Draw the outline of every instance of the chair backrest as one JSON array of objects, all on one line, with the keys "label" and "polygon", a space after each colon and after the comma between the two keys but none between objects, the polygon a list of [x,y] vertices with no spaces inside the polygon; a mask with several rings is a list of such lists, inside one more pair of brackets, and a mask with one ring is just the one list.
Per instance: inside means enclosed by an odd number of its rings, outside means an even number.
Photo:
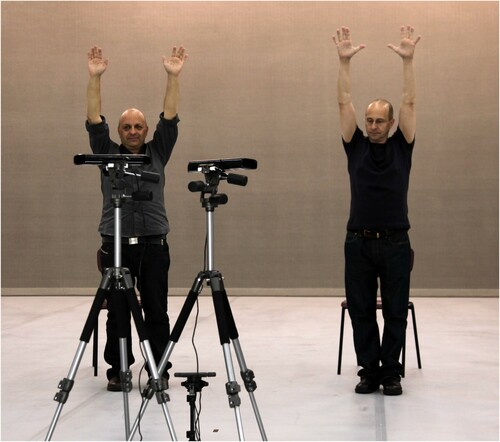
[{"label": "chair backrest", "polygon": [[410,273],[413,269],[415,253],[413,249],[411,247],[410,250]]}]

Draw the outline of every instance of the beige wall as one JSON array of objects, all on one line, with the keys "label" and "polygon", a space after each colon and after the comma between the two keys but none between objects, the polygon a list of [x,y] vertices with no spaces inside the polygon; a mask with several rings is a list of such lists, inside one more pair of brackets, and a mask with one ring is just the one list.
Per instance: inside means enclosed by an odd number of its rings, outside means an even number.
[{"label": "beige wall", "polygon": [[187,182],[204,177],[186,172],[189,160],[244,156],[258,159],[258,170],[248,172],[249,183],[243,188],[222,183],[219,189],[229,195],[229,204],[215,211],[215,267],[222,271],[229,288],[291,288],[290,293],[320,293],[325,289],[343,287],[343,241],[348,212],[349,194],[346,160],[340,140],[335,92],[337,57],[331,37],[339,25],[350,25],[355,43],[365,43],[368,47],[356,57],[352,67],[355,107],[361,112],[369,100],[382,95],[398,105],[401,87],[401,61],[385,44],[399,41],[399,25],[411,22],[422,36],[415,58],[418,87],[418,124],[410,190],[411,240],[417,255],[412,284],[417,289],[498,289],[498,2],[2,2],[2,254],[1,258],[3,294],[17,290],[81,288],[96,288],[99,282],[94,256],[99,245],[97,227],[101,204],[97,166],[73,166],[73,155],[90,152],[85,128],[86,52],[92,44],[100,45],[111,62],[103,80],[103,111],[113,129],[122,110],[133,106],[142,109],[153,126],[161,109],[166,77],[160,59],[174,45],[185,44],[190,56],[182,75],[180,137],[169,165],[166,195],[171,226],[171,287],[188,288],[203,265],[205,215],[197,195],[187,191]]}]

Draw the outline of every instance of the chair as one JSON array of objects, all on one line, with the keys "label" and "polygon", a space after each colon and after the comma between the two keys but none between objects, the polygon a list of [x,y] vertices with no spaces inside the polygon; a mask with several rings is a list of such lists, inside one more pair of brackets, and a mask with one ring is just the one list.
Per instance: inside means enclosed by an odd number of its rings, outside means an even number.
[{"label": "chair", "polygon": [[[341,317],[340,332],[337,374],[341,374],[342,353],[343,347],[344,328],[345,320],[345,313],[348,308],[347,300],[343,300],[341,304]],[[413,302],[409,301],[408,304],[408,308],[411,313],[415,343],[418,367],[420,369],[422,368],[419,345],[416,321],[415,308]],[[406,335],[405,338],[402,350],[402,361],[401,361],[403,368],[402,377],[405,377],[406,342]],[[413,268],[414,256],[414,252],[411,248],[410,272]],[[378,311],[382,309],[382,301],[378,298],[376,307]]]}]

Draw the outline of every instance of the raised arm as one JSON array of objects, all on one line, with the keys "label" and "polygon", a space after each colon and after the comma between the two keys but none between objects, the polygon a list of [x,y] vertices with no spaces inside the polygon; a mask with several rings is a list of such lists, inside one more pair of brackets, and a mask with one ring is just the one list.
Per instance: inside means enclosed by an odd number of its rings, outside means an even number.
[{"label": "raised arm", "polygon": [[357,126],[355,111],[352,101],[351,92],[350,61],[355,54],[365,47],[365,45],[353,46],[350,35],[350,31],[348,27],[343,27],[337,30],[337,39],[334,35],[333,40],[337,47],[339,59],[339,68],[337,86],[337,95],[340,117],[340,125],[342,137],[346,142],[350,142]]},{"label": "raised arm", "polygon": [[100,91],[101,81],[101,76],[105,71],[108,64],[108,60],[102,58],[102,49],[95,46],[92,47],[88,53],[88,60],[89,80],[87,88],[87,119],[90,124],[97,124],[101,122],[101,95]]},{"label": "raised arm", "polygon": [[165,119],[173,119],[177,114],[180,93],[179,82],[179,76],[185,61],[188,57],[188,55],[185,51],[184,47],[180,46],[178,50],[175,46],[172,50],[172,53],[170,57],[163,56],[163,61],[164,67],[167,73],[167,83],[163,109]]},{"label": "raised arm", "polygon": [[413,61],[415,47],[421,37],[419,36],[415,39],[413,39],[414,28],[410,26],[401,26],[401,41],[399,47],[388,43],[388,47],[398,54],[403,59],[403,87],[402,96],[399,114],[399,126],[407,142],[411,143],[414,140],[416,127],[416,113],[415,109],[416,89],[416,85]]}]

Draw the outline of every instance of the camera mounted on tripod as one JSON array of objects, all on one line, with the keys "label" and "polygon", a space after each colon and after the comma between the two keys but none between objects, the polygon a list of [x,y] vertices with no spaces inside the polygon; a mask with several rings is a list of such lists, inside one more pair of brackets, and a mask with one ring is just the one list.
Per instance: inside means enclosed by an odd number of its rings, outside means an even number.
[{"label": "camera mounted on tripod", "polygon": [[[87,164],[98,165],[105,176],[109,176],[113,186],[113,190],[119,192],[112,197],[120,200],[126,198],[130,198],[135,201],[152,201],[152,192],[135,191],[129,196],[123,194],[126,184],[123,178],[127,175],[138,177],[143,181],[158,183],[161,176],[157,173],[138,169],[137,166],[147,165],[151,163],[151,158],[143,154],[79,154],[74,156],[74,165],[80,165]],[[135,166],[133,170],[130,169]]]},{"label": "camera mounted on tripod", "polygon": [[[233,158],[231,159],[222,159],[210,160],[192,161],[188,163],[188,172],[202,172],[205,176],[205,182],[201,181],[193,181],[188,184],[188,189],[192,192],[201,192],[201,199],[204,204],[210,204],[216,206],[219,204],[226,204],[228,200],[227,195],[217,193],[219,184],[221,180],[225,180],[230,184],[242,186],[246,186],[248,180],[247,176],[233,173],[226,173],[227,170],[238,169],[249,170],[253,170],[257,169],[257,160],[246,158]],[[207,200],[205,194],[210,194]]]}]

